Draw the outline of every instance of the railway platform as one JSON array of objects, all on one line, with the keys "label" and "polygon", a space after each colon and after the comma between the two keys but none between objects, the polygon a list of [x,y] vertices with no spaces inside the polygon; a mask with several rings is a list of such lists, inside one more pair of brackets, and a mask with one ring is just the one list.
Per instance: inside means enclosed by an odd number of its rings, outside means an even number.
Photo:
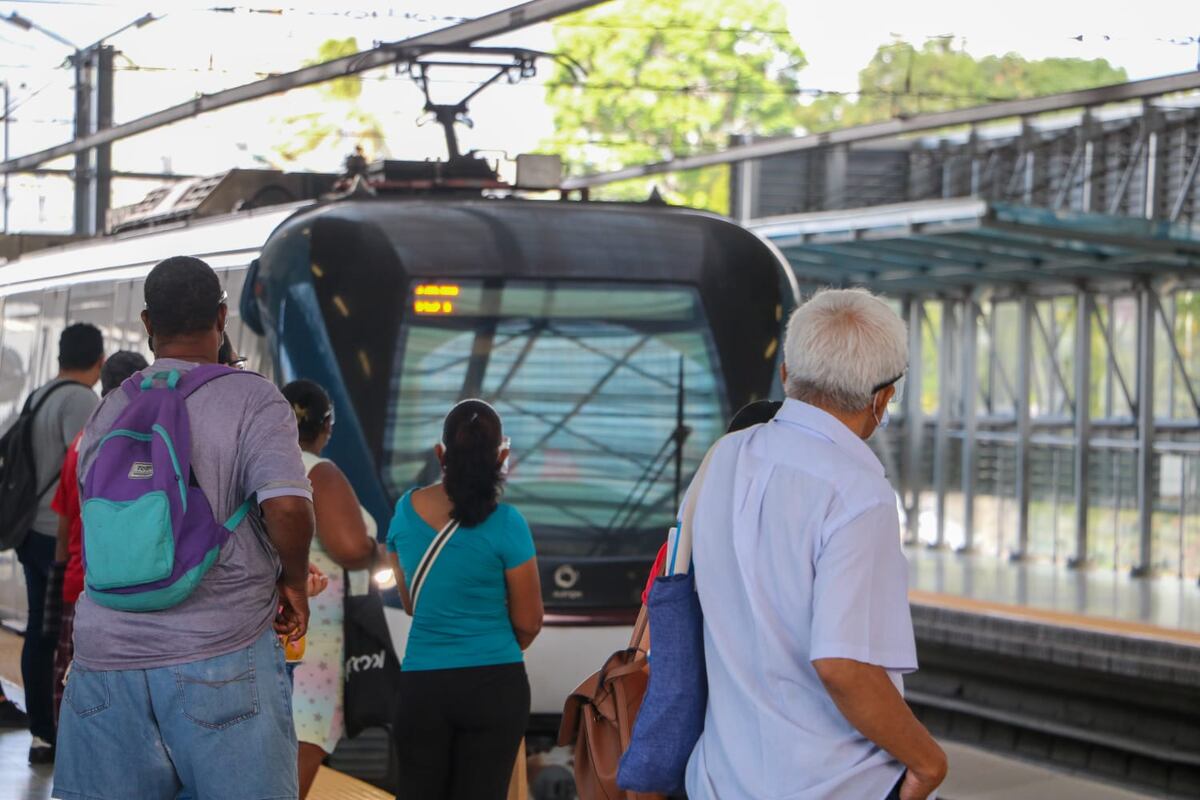
[{"label": "railway platform", "polygon": [[1049,564],[1008,562],[941,551],[911,549],[909,555],[911,600],[921,669],[905,681],[908,699],[936,735],[1006,754],[1078,771],[1167,796],[1200,797],[1200,590],[1191,582],[1172,578],[1136,579],[1109,571],[1067,571]]},{"label": "railway platform", "polygon": [[[1047,767],[1023,757],[999,755],[981,747],[947,740],[945,746],[951,762],[951,773],[940,796],[946,800],[1029,800],[1054,797],[1058,800],[1126,800],[1170,796],[1155,792],[1142,792],[1121,787],[1090,775],[1086,771]],[[25,762],[30,739],[27,730],[0,728],[0,797],[27,800],[49,800],[52,783],[52,766],[30,766]],[[323,768],[310,795],[311,800],[385,800],[393,795],[332,769]],[[0,678],[7,694],[19,704],[23,698],[19,681],[19,636],[0,630]]]}]

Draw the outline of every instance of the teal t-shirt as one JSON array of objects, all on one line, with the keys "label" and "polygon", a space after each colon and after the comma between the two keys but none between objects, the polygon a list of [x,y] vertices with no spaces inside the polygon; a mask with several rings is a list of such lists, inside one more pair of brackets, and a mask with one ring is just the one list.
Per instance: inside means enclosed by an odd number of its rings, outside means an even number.
[{"label": "teal t-shirt", "polygon": [[[523,657],[509,619],[505,570],[520,566],[536,555],[529,524],[515,508],[503,503],[479,526],[460,528],[448,543],[427,575],[420,602],[413,620],[402,665],[405,671],[466,668],[522,662]],[[397,553],[409,585],[422,556],[437,533],[413,509],[410,491],[399,500],[386,537],[389,549]]]}]

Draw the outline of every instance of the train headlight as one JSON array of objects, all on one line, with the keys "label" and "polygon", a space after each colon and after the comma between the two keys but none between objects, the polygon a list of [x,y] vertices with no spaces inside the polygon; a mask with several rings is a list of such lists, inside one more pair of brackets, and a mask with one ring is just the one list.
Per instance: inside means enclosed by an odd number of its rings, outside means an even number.
[{"label": "train headlight", "polygon": [[376,571],[372,577],[377,586],[382,589],[388,589],[396,586],[396,580],[394,570],[389,568]]}]

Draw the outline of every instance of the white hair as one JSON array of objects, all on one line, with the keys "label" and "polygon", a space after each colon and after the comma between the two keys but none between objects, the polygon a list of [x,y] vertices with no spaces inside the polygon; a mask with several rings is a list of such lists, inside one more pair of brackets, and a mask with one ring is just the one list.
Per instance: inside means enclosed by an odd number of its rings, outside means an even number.
[{"label": "white hair", "polygon": [[870,405],[875,388],[902,375],[907,366],[907,329],[900,317],[881,300],[863,289],[820,291],[795,310],[788,323],[784,354],[787,373],[786,393],[791,398],[848,412],[860,411]]}]

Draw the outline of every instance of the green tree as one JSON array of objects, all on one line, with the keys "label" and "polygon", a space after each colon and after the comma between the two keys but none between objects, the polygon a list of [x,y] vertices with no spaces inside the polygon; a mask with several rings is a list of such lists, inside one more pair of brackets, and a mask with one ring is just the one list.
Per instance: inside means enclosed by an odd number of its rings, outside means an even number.
[{"label": "green tree", "polygon": [[903,40],[881,45],[869,63],[859,74],[859,94],[855,97],[832,95],[820,97],[807,106],[802,115],[805,128],[815,132],[931,112],[948,110],[1003,100],[1031,97],[1127,81],[1126,71],[1102,59],[1052,58],[1030,61],[1014,53],[977,59],[956,46],[955,39],[944,37],[928,40],[920,49]]},{"label": "green tree", "polygon": [[[348,76],[329,81],[311,89],[302,90],[318,101],[310,105],[318,110],[283,117],[281,121],[285,128],[282,144],[273,148],[282,166],[293,168],[330,169],[353,150],[354,146],[361,144],[368,159],[386,153],[385,137],[381,123],[375,116],[363,110],[359,104],[362,92],[362,77]],[[344,39],[330,39],[321,44],[316,58],[306,62],[306,65],[316,64],[360,52],[355,37]]]},{"label": "green tree", "polygon": [[[797,75],[807,62],[787,30],[785,10],[776,0],[662,0],[653,3],[619,0],[558,20],[553,27],[557,50],[580,64],[585,76],[561,64],[547,87],[546,101],[553,110],[556,132],[543,149],[563,155],[571,173],[580,174],[725,148],[733,134],[791,134],[798,128]],[[621,183],[596,193],[612,199],[645,199],[653,183],[669,201],[725,212],[728,208],[728,169],[723,167]]]}]

